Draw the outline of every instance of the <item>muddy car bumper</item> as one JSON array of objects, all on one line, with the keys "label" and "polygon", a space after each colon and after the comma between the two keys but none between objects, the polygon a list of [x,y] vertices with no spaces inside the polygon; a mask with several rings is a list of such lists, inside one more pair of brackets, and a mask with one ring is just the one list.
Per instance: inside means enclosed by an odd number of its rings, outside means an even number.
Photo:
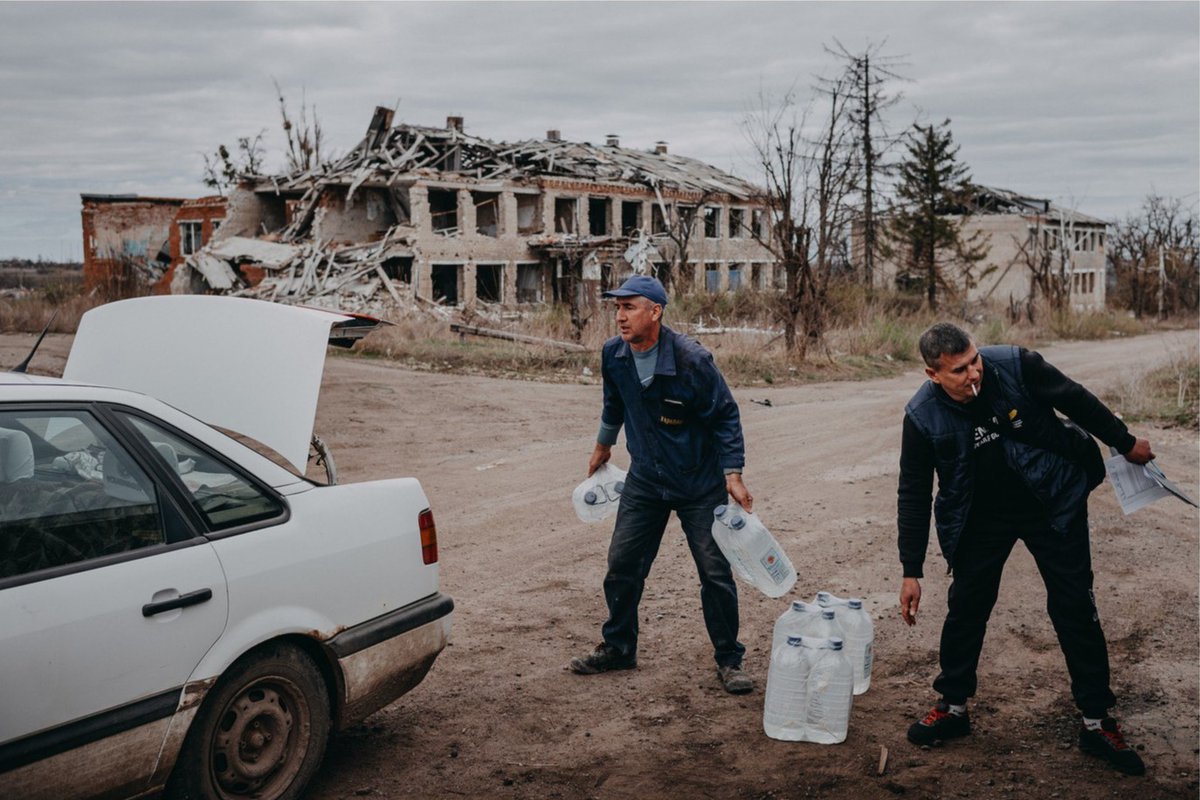
[{"label": "muddy car bumper", "polygon": [[448,596],[436,593],[420,601],[346,630],[326,641],[326,645],[338,661],[343,680],[341,709],[336,722],[340,729],[391,703],[420,682],[448,641],[454,604]]}]

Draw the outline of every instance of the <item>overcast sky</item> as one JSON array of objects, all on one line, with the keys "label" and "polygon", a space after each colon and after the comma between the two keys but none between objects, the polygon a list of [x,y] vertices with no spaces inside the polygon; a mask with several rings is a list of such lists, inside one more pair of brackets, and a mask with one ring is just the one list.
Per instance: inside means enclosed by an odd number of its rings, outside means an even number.
[{"label": "overcast sky", "polygon": [[468,133],[499,140],[541,137],[552,127],[569,139],[600,143],[608,133],[620,134],[623,147],[652,148],[655,142],[756,180],[740,125],[760,88],[778,94],[796,83],[806,95],[815,75],[836,70],[822,45],[838,40],[851,50],[886,41],[882,51],[903,61],[902,101],[888,113],[891,129],[947,119],[976,181],[1062,202],[1102,218],[1121,218],[1152,191],[1197,202],[1200,172],[1200,3],[407,3],[358,4],[283,3],[135,4],[0,3],[0,257],[80,258],[80,193],[125,193],[183,197],[204,195],[201,153],[266,128],[269,169],[281,168],[283,144],[271,79],[276,78],[297,112],[302,91],[318,113],[330,150],[343,154],[363,136],[375,105],[398,106],[397,121],[441,126],[448,115],[463,115]]}]

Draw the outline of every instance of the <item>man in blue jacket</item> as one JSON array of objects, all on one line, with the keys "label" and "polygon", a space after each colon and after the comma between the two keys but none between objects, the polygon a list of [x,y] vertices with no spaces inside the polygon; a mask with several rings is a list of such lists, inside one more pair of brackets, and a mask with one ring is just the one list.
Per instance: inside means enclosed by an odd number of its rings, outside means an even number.
[{"label": "man in blue jacket", "polygon": [[637,275],[603,296],[614,298],[619,335],[605,343],[602,353],[603,403],[599,435],[588,465],[589,476],[608,460],[623,424],[631,460],[610,545],[604,589],[609,615],[602,628],[603,642],[590,654],[570,660],[570,670],[585,675],[636,667],[638,604],[671,511],[678,516],[700,576],[703,616],[714,650],[718,677],[725,690],[736,695],[753,691],[753,681],[741,668],[745,648],[737,639],[739,625],[737,592],[729,564],[711,536],[714,508],[731,497],[749,511],[753,500],[743,481],[744,447],[738,408],[710,353],[694,341],[663,326],[661,319],[668,300],[663,285],[655,278]]},{"label": "man in blue jacket", "polygon": [[[1073,697],[1084,718],[1078,734],[1080,750],[1102,757],[1123,773],[1142,774],[1145,766],[1107,711],[1117,702],[1110,688],[1107,648],[1094,600],[1087,513],[1087,494],[1104,479],[1102,459],[1094,442],[1075,423],[1117,449],[1132,463],[1144,464],[1154,457],[1148,440],[1136,438],[1096,397],[1043,360],[1038,353],[1011,346],[976,347],[964,330],[942,322],[923,333],[919,345],[929,379],[905,407],[898,493],[899,553],[904,572],[899,604],[906,624],[915,625],[929,529],[933,476],[938,476],[937,496],[932,505],[939,544],[953,574],[940,644],[940,673],[932,686],[943,698],[927,715],[908,729],[908,740],[922,745],[970,734],[966,702],[976,691],[976,673],[988,619],[996,601],[1004,563],[1019,538],[1033,556],[1047,590],[1047,608],[1067,663]],[[1067,426],[1055,415],[1056,408],[1073,422]]]}]

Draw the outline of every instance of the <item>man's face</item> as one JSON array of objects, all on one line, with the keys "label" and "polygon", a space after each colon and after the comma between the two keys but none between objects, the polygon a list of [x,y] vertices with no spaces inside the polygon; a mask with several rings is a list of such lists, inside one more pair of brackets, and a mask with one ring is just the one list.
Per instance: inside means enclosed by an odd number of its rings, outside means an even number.
[{"label": "man's face", "polygon": [[641,344],[652,344],[657,338],[657,330],[662,313],[662,306],[657,304],[642,296],[615,298],[616,319],[619,334],[624,341],[634,346]]},{"label": "man's face", "polygon": [[963,403],[973,400],[980,389],[983,375],[983,362],[973,342],[965,352],[956,355],[942,354],[938,361],[937,369],[926,367],[926,374],[935,383],[939,384],[953,400]]}]

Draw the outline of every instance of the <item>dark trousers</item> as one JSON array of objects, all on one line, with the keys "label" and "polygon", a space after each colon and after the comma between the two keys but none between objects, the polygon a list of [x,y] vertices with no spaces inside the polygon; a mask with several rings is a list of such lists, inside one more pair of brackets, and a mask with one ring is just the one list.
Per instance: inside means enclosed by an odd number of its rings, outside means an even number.
[{"label": "dark trousers", "polygon": [[1003,567],[1017,539],[1022,540],[1033,556],[1047,590],[1047,608],[1067,664],[1074,701],[1086,717],[1104,717],[1116,701],[1109,687],[1109,664],[1106,643],[1094,601],[1088,528],[1085,514],[1067,533],[1054,532],[1045,521],[1034,521],[1025,525],[967,524],[954,557],[953,579],[948,596],[949,609],[942,631],[940,649],[941,672],[933,686],[949,703],[960,704],[975,694],[977,683],[976,673],[987,622],[996,601]]},{"label": "dark trousers", "polygon": [[739,623],[737,592],[730,566],[712,538],[713,509],[728,500],[723,486],[696,500],[679,503],[668,502],[643,483],[627,478],[621,499],[608,555],[608,570],[603,584],[609,615],[602,629],[604,641],[625,656],[636,655],[638,632],[638,608],[645,582],[658,551],[670,513],[674,510],[680,521],[699,574],[701,603],[705,623],[718,665],[740,665],[746,648],[737,640]]}]

